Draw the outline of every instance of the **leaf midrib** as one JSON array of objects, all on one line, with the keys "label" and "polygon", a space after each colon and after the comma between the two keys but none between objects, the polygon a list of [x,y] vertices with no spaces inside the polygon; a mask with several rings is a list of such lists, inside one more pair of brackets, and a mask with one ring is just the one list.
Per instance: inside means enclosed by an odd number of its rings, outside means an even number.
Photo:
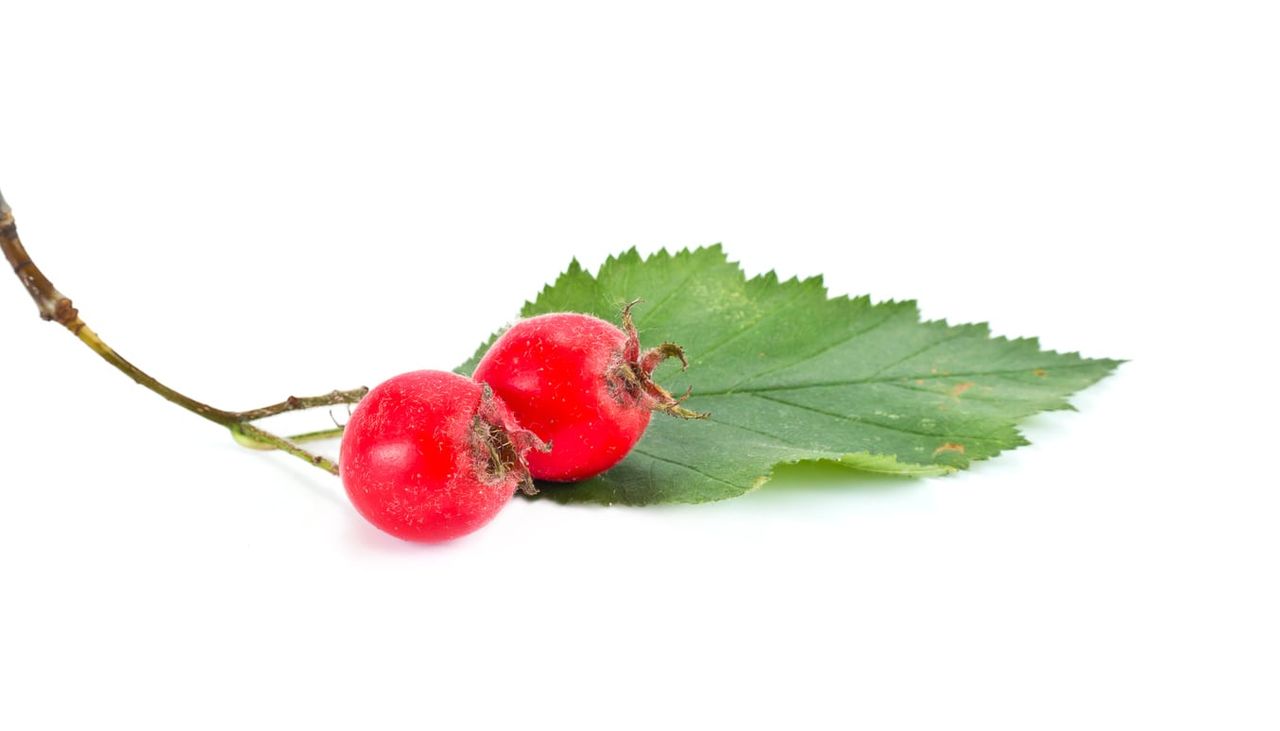
[{"label": "leaf midrib", "polygon": [[732,395],[742,393],[764,393],[825,387],[845,386],[891,382],[902,380],[936,380],[946,378],[957,378],[990,375],[1012,375],[1031,372],[1040,367],[1046,371],[1088,367],[1100,367],[1096,361],[1083,363],[1030,366],[1022,368],[992,371],[975,371],[876,377],[849,380],[816,382],[810,383],[724,389],[707,391],[694,391],[693,397],[697,398]]}]

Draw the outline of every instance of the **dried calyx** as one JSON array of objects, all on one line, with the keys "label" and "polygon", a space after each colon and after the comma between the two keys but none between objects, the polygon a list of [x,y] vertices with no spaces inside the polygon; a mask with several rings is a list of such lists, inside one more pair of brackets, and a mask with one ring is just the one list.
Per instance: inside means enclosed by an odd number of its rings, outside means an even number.
[{"label": "dried calyx", "polygon": [[611,390],[619,394],[624,393],[649,409],[685,419],[706,419],[710,414],[686,409],[681,405],[691,394],[691,388],[677,398],[653,380],[652,373],[660,363],[670,358],[679,359],[682,370],[686,370],[689,364],[683,348],[675,343],[665,342],[653,348],[642,351],[631,311],[641,300],[634,300],[624,307],[621,318],[623,329],[627,337],[627,342],[608,372],[607,377]]},{"label": "dried calyx", "polygon": [[533,448],[544,452],[550,451],[551,445],[542,441],[534,433],[519,426],[508,410],[498,399],[487,384],[483,384],[481,403],[472,425],[472,440],[477,465],[484,477],[491,481],[503,481],[513,472],[519,476],[519,489],[527,495],[535,495],[538,491],[532,481],[524,455]]}]

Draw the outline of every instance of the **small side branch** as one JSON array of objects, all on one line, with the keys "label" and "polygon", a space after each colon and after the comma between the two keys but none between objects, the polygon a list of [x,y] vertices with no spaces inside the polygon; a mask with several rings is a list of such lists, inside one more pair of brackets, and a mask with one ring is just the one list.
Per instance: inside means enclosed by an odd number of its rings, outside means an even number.
[{"label": "small side branch", "polygon": [[321,396],[307,397],[299,397],[291,396],[282,402],[250,411],[238,412],[233,415],[240,421],[253,421],[292,411],[328,406],[357,403],[367,394],[369,389],[365,387],[346,391],[335,391]]},{"label": "small side branch", "polygon": [[286,438],[275,435],[251,424],[243,423],[230,427],[238,442],[244,439],[266,445],[285,452],[299,458],[336,476],[340,474],[338,464],[327,458],[307,451],[294,442]]},{"label": "small side branch", "polygon": [[41,318],[62,325],[106,361],[138,383],[168,400],[199,416],[229,429],[239,442],[248,446],[279,449],[302,459],[333,474],[338,474],[338,465],[327,458],[308,452],[292,440],[275,435],[250,423],[261,419],[292,411],[333,405],[357,403],[368,392],[367,388],[331,392],[322,396],[291,397],[279,403],[246,411],[230,411],[214,407],[189,397],[165,385],[130,362],[103,341],[81,318],[71,299],[60,292],[33,261],[20,240],[11,210],[0,193],[0,249],[16,275],[35,303]]}]

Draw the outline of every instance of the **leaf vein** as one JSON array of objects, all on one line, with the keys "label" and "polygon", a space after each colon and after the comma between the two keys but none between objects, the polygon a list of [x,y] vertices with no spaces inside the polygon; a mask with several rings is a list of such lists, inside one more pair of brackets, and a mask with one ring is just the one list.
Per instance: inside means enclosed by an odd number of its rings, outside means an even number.
[{"label": "leaf vein", "polygon": [[875,377],[910,360],[920,356],[937,347],[956,340],[972,335],[969,331],[963,328],[958,328],[958,331],[950,336],[934,341],[926,346],[918,349],[874,371],[869,377]]},{"label": "leaf vein", "polygon": [[941,439],[952,438],[1000,443],[999,437],[969,435],[949,433],[931,433],[912,430],[893,425],[870,421],[857,417],[852,417],[768,396],[753,392],[750,396],[782,404],[795,408],[862,425],[866,425],[912,435]]},{"label": "leaf vein", "polygon": [[[1036,402],[1036,399],[1027,399],[1010,396],[994,397],[987,397],[967,391],[963,396],[963,400],[1002,404],[1011,403],[1016,403],[1028,400]],[[893,381],[883,381],[883,385],[889,386],[917,393],[923,393],[945,398],[951,394],[924,388],[918,387]]]},{"label": "leaf vein", "polygon": [[708,357],[726,345],[746,334],[763,323],[789,309],[802,300],[806,292],[802,287],[799,293],[783,306],[772,310],[762,317],[747,324],[732,334],[702,352],[698,357],[698,362],[705,362]]},{"label": "leaf vein", "polygon": [[[695,268],[663,297],[652,305],[643,315],[643,322],[646,324],[653,320],[657,312],[672,299],[675,295],[684,290],[685,286],[697,276],[700,272],[700,268]],[[631,296],[624,293],[623,297]],[[637,319],[641,319],[638,314]]]},{"label": "leaf vein", "polygon": [[632,452],[646,456],[653,460],[674,465],[685,469],[717,482],[727,485],[736,489],[749,489],[749,486],[739,485],[703,471],[684,463],[664,457],[660,457],[644,450],[637,448],[633,448]]},{"label": "leaf vein", "polygon": [[[1010,375],[1030,373],[1036,366],[999,371],[978,371],[891,376],[878,378],[863,378],[859,379],[765,386],[755,388],[727,389],[715,391],[699,391],[695,394],[700,397],[723,396],[741,393],[756,393],[814,388],[884,383],[902,380],[935,380],[945,378],[951,378],[994,375]],[[1093,362],[1039,366],[1043,368],[1060,370],[1093,366],[1098,365]]]},{"label": "leaf vein", "polygon": [[729,386],[727,390],[731,391],[743,384],[756,379],[803,364],[816,358],[829,351],[847,343],[856,338],[867,334],[893,319],[896,313],[891,311],[890,313],[869,327],[843,338],[817,351],[792,362],[781,364],[776,367],[752,374]]},{"label": "leaf vein", "polygon": [[708,419],[709,423],[741,430],[762,436],[780,443],[784,447],[811,454],[829,453],[834,454],[842,454],[846,452],[826,449],[809,445],[804,445],[785,439],[780,436],[738,424],[726,421],[720,418]]}]

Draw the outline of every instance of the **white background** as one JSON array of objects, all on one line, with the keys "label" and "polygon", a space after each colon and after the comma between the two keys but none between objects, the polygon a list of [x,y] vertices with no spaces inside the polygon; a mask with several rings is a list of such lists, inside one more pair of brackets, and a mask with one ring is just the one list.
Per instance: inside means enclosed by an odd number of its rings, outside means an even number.
[{"label": "white background", "polygon": [[1270,2],[555,4],[210,3],[5,1],[0,8],[0,180],[31,254],[110,344],[173,386],[228,409],[376,382],[404,370],[453,367],[575,256],[594,268],[611,252],[721,243],[751,273],[824,274],[833,292],[919,299],[925,316],[990,323],[999,335],[1039,335],[1047,347],[1132,361],[1074,401],[1080,409],[1032,419],[1029,446],[952,478],[904,482],[845,477],[787,482],[723,504],[642,510],[515,502],[482,532],[441,548],[401,544],[361,522],[336,480],[289,458],[238,449],[224,433],[137,387],[37,314],[15,281],[0,281],[0,446],[0,727],[13,728],[591,727],[1276,728],[1278,667],[1275,282],[1280,184],[1279,25]]}]

